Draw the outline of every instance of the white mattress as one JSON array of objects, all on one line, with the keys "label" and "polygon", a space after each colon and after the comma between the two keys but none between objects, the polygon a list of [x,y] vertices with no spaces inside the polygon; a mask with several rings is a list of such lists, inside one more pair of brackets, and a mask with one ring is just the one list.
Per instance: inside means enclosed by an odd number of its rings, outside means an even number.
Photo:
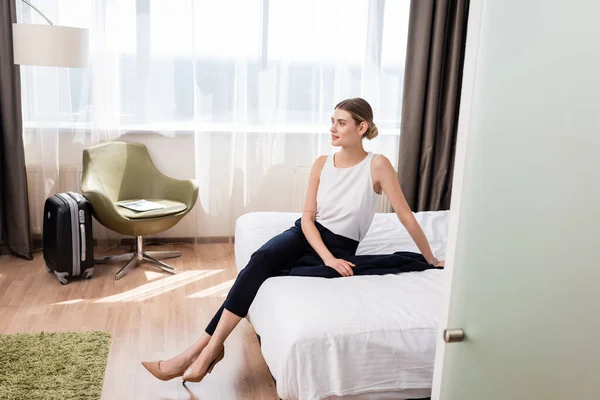
[{"label": "white mattress", "polygon": [[[397,398],[422,397],[431,386],[441,303],[441,292],[444,275],[444,270],[428,271],[379,276],[356,276],[332,279],[301,277],[279,277],[268,279],[261,287],[250,309],[248,316],[261,340],[262,353],[276,381],[279,396],[284,399],[323,399],[335,396],[349,396],[367,398],[371,395],[397,393]],[[289,228],[300,215],[299,213],[246,213],[236,223],[235,252],[238,271],[243,268],[253,252],[273,236]],[[385,254],[397,251],[419,251],[395,214],[376,214],[370,230],[359,246],[357,254]],[[435,255],[440,259],[444,258],[448,219],[448,211],[415,213],[415,215],[429,240]]]}]

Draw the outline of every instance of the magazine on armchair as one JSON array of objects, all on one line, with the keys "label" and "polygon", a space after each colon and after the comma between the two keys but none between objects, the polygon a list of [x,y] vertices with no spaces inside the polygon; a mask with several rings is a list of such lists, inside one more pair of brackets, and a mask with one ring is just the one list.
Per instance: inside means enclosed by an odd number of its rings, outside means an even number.
[{"label": "magazine on armchair", "polygon": [[166,206],[158,203],[142,199],[143,200],[127,201],[122,201],[115,203],[118,205],[129,209],[135,211],[141,212],[154,210],[159,209],[166,208]]}]

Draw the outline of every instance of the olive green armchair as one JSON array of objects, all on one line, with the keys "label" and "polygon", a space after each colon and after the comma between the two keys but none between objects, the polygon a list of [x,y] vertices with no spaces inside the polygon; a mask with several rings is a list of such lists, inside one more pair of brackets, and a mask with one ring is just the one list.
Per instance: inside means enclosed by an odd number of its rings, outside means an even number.
[{"label": "olive green armchair", "polygon": [[[198,186],[195,180],[178,180],[163,175],[154,165],[145,146],[138,143],[108,142],[85,149],[83,155],[82,193],[92,205],[95,218],[104,226],[123,235],[135,236],[136,240],[136,248],[134,252],[116,256],[109,256],[94,259],[97,264],[122,261],[128,261],[116,274],[117,280],[144,260],[153,263],[166,272],[174,273],[176,269],[159,260],[181,256],[180,251],[167,251],[145,252],[143,246],[143,236],[164,231],[172,227],[186,215],[195,205],[198,194]],[[134,211],[119,205],[119,202],[131,201],[143,199],[162,204],[164,208],[148,211]]]}]

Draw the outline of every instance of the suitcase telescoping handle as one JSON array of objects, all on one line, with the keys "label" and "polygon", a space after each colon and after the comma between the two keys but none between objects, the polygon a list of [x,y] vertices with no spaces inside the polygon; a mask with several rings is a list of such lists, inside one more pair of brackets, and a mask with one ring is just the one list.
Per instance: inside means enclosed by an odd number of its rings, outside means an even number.
[{"label": "suitcase telescoping handle", "polygon": [[84,210],[79,210],[79,220],[80,226],[81,244],[80,243],[81,250],[81,261],[86,261],[86,244],[85,223],[85,214]]},{"label": "suitcase telescoping handle", "polygon": [[[79,210],[78,217],[79,217],[80,239],[81,261],[86,261],[86,246],[85,223],[85,214],[84,210]],[[73,192],[67,192],[78,204],[82,202],[85,198],[81,195],[77,193]]]},{"label": "suitcase telescoping handle", "polygon": [[73,192],[67,192],[77,203],[81,203],[85,198],[81,195],[77,193]]},{"label": "suitcase telescoping handle", "polygon": [[[79,210],[78,217],[79,217],[80,239],[80,251],[81,251],[80,255],[81,261],[86,261],[86,246],[85,223],[85,214],[84,210]],[[73,192],[67,192],[78,204],[82,202],[85,198],[81,195],[77,193]]]}]

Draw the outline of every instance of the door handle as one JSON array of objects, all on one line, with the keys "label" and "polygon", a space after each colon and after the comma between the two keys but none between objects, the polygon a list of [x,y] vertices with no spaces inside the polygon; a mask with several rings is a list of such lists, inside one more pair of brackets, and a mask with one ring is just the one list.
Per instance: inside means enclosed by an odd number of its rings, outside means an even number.
[{"label": "door handle", "polygon": [[447,343],[451,343],[462,342],[465,336],[464,331],[461,329],[445,329],[443,333],[443,337],[445,342]]}]

